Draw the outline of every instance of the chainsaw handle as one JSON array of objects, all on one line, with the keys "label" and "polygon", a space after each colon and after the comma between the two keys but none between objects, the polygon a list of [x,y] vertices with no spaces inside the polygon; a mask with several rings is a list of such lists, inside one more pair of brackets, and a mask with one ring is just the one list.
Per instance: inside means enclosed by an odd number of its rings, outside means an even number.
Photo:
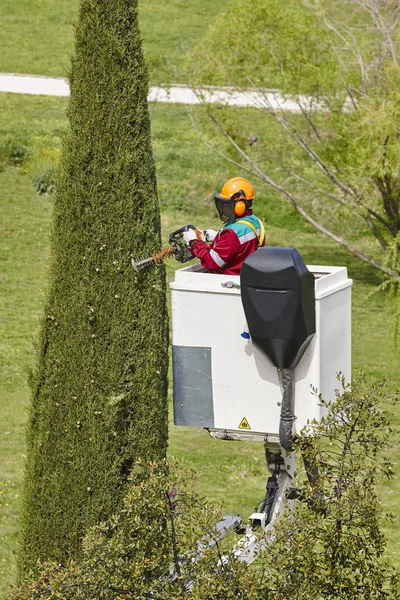
[{"label": "chainsaw handle", "polygon": [[188,224],[179,229],[174,232],[171,233],[169,237],[169,243],[178,242],[183,237],[183,233],[191,229],[195,231],[197,231],[195,227],[193,225],[189,224]]},{"label": "chainsaw handle", "polygon": [[195,230],[197,237],[197,239],[201,241],[201,232],[192,225],[188,224],[177,230],[173,232],[169,235],[169,243],[173,249],[176,260],[182,263],[188,262],[194,258],[193,254],[183,241],[183,234],[190,229]]}]

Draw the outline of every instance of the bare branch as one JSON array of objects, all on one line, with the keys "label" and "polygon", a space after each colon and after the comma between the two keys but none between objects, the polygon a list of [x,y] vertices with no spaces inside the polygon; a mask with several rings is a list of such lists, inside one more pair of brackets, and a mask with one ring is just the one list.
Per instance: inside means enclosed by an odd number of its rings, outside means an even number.
[{"label": "bare branch", "polygon": [[306,185],[320,194],[331,199],[335,202],[342,206],[346,206],[345,202],[336,196],[318,187],[310,181],[302,177],[287,167],[282,164],[275,158],[274,160],[279,167],[291,176],[299,181],[300,181]]},{"label": "bare branch", "polygon": [[295,201],[294,197],[285,190],[273,182],[268,176],[265,176],[260,178],[287,198],[296,210],[311,224],[319,231],[360,258],[364,261],[393,278],[400,281],[400,274],[371,258],[366,255],[348,242],[343,238],[326,229],[323,225],[319,223],[314,219]]},{"label": "bare branch", "polygon": [[175,525],[174,510],[173,504],[170,496],[167,492],[168,505],[169,507],[169,517],[171,529],[171,538],[173,553],[173,557],[174,565],[176,573],[179,578],[181,575],[181,570],[180,566],[178,550],[177,545],[177,538]]},{"label": "bare branch", "polygon": [[325,142],[321,137],[319,132],[316,126],[309,113],[300,101],[301,100],[297,100],[297,103],[303,116],[304,117],[314,133],[316,137],[320,142],[325,149],[325,145],[326,146]]},{"label": "bare branch", "polygon": [[191,112],[187,108],[187,113],[194,129],[198,135],[202,143],[208,148],[214,152],[226,161],[251,174],[257,176],[255,172],[248,168],[244,165],[235,161],[230,157],[221,152],[220,150],[208,142],[206,141],[193,116]]},{"label": "bare branch", "polygon": [[[352,45],[349,41],[333,23],[329,21],[325,20],[325,24],[327,28],[340,38],[345,44],[355,57],[360,67],[361,81],[363,93],[365,93],[366,72],[363,58],[359,48],[358,42],[353,33],[349,28],[346,28],[346,31],[349,35],[353,43]],[[340,62],[343,68],[346,69],[346,66],[342,58],[336,48],[332,46],[333,51]],[[341,24],[342,30],[343,28],[343,24]],[[344,83],[346,85],[345,80]]]},{"label": "bare branch", "polygon": [[[380,221],[393,236],[393,227],[382,219],[378,214],[364,206],[361,200],[361,194],[359,194],[349,185],[344,188],[343,183],[339,190],[345,194],[345,198],[353,205],[355,212],[366,224],[376,238],[382,249],[387,250],[387,242],[380,234],[372,220],[363,212],[366,211]],[[316,154],[287,117],[286,113],[282,110],[280,116],[271,107],[270,112],[280,123],[283,127],[283,123],[287,123],[290,129],[286,129],[292,137],[298,144],[300,139],[302,143],[300,144],[303,149],[309,150],[317,156]],[[297,179],[319,192],[332,199],[343,206],[346,205],[344,201],[322,190],[309,181],[303,178],[281,164],[273,157],[274,161],[284,170]],[[315,124],[310,115],[301,102],[298,99],[297,103],[302,114],[320,142],[324,145],[324,143]],[[328,168],[319,156],[318,158],[325,167],[323,173],[329,177]],[[335,164],[336,171],[340,174],[340,168]]]},{"label": "bare branch", "polygon": [[310,158],[327,177],[348,197],[353,197],[353,192],[334,175],[320,157],[307,143],[303,138],[303,137],[287,116],[285,111],[281,108],[279,113],[274,109],[267,95],[263,92],[264,99],[268,109],[268,111],[275,119],[289,134],[303,150],[307,153]]},{"label": "bare branch", "polygon": [[[320,142],[325,149],[325,143],[320,134],[316,125],[312,119],[309,112],[306,110],[300,101],[297,102],[302,114]],[[341,169],[337,163],[332,161],[334,167],[339,174],[341,173]],[[354,190],[352,190],[351,186],[347,186],[349,190],[351,190],[355,194]]]},{"label": "bare branch", "polygon": [[[391,36],[390,27],[386,24],[384,19],[379,9],[377,0],[367,0],[366,7],[369,12],[374,23],[375,27],[377,31],[381,35],[383,40],[392,60],[396,66],[398,65],[396,49],[395,44]],[[394,20],[397,25],[396,19]]]},{"label": "bare branch", "polygon": [[380,215],[373,210],[373,209],[366,207],[366,210],[376,219],[389,231],[391,235],[396,235],[396,232],[392,225],[387,221]]},{"label": "bare branch", "polygon": [[234,140],[229,134],[221,125],[217,119],[209,112],[209,117],[220,130],[224,136],[228,139],[231,144],[247,162],[251,165],[255,172],[255,174],[258,173],[260,177],[264,174],[258,166],[242,149]]},{"label": "bare branch", "polygon": [[346,84],[345,87],[354,109],[357,110],[358,110],[358,105],[354,95],[353,90],[350,86]]},{"label": "bare branch", "polygon": [[365,215],[361,215],[364,221],[367,225],[374,236],[377,240],[383,250],[387,250],[388,246],[388,245],[384,238],[380,235],[378,230],[376,226],[372,220],[368,217]]}]

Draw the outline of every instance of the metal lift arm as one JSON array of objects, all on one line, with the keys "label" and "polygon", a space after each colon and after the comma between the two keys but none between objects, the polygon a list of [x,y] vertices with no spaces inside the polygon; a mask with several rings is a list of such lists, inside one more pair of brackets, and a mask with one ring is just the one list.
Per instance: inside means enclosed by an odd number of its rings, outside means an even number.
[{"label": "metal lift arm", "polygon": [[[266,550],[268,544],[274,540],[274,529],[285,508],[289,505],[290,509],[293,510],[293,500],[287,500],[287,493],[289,489],[293,487],[296,475],[294,452],[288,456],[283,450],[285,456],[279,455],[269,455],[275,462],[269,463],[269,467],[274,469],[273,474],[268,480],[267,485],[267,493],[262,505],[260,512],[254,512],[249,518],[250,524],[246,529],[246,533],[233,548],[233,554],[240,560],[250,564],[255,560],[262,551]],[[259,536],[260,531],[269,532],[268,536]]]}]

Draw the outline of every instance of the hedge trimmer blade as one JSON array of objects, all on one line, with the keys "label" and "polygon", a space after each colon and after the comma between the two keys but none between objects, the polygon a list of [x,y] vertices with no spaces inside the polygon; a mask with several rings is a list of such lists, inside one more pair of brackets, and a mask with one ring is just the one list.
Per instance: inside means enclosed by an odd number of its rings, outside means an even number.
[{"label": "hedge trimmer blade", "polygon": [[140,259],[136,260],[133,258],[131,258],[131,262],[133,267],[136,271],[147,266],[163,262],[167,258],[173,256],[175,252],[171,246],[166,247],[168,248],[163,249],[159,252],[149,257],[143,257]]},{"label": "hedge trimmer blade", "polygon": [[131,261],[133,268],[137,271],[139,271],[139,269],[151,264],[154,264],[154,260],[153,257],[148,257],[150,258],[147,258],[136,261],[132,258]]}]

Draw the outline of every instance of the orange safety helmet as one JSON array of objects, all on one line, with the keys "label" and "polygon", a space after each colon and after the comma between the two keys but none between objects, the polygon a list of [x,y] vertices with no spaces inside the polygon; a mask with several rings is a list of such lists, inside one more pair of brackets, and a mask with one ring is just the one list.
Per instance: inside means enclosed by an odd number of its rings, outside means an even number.
[{"label": "orange safety helmet", "polygon": [[233,223],[236,217],[240,217],[251,208],[254,197],[254,189],[250,182],[243,178],[239,177],[235,177],[228,180],[224,185],[220,194],[216,194],[214,197],[215,203],[221,220],[226,223]]}]

